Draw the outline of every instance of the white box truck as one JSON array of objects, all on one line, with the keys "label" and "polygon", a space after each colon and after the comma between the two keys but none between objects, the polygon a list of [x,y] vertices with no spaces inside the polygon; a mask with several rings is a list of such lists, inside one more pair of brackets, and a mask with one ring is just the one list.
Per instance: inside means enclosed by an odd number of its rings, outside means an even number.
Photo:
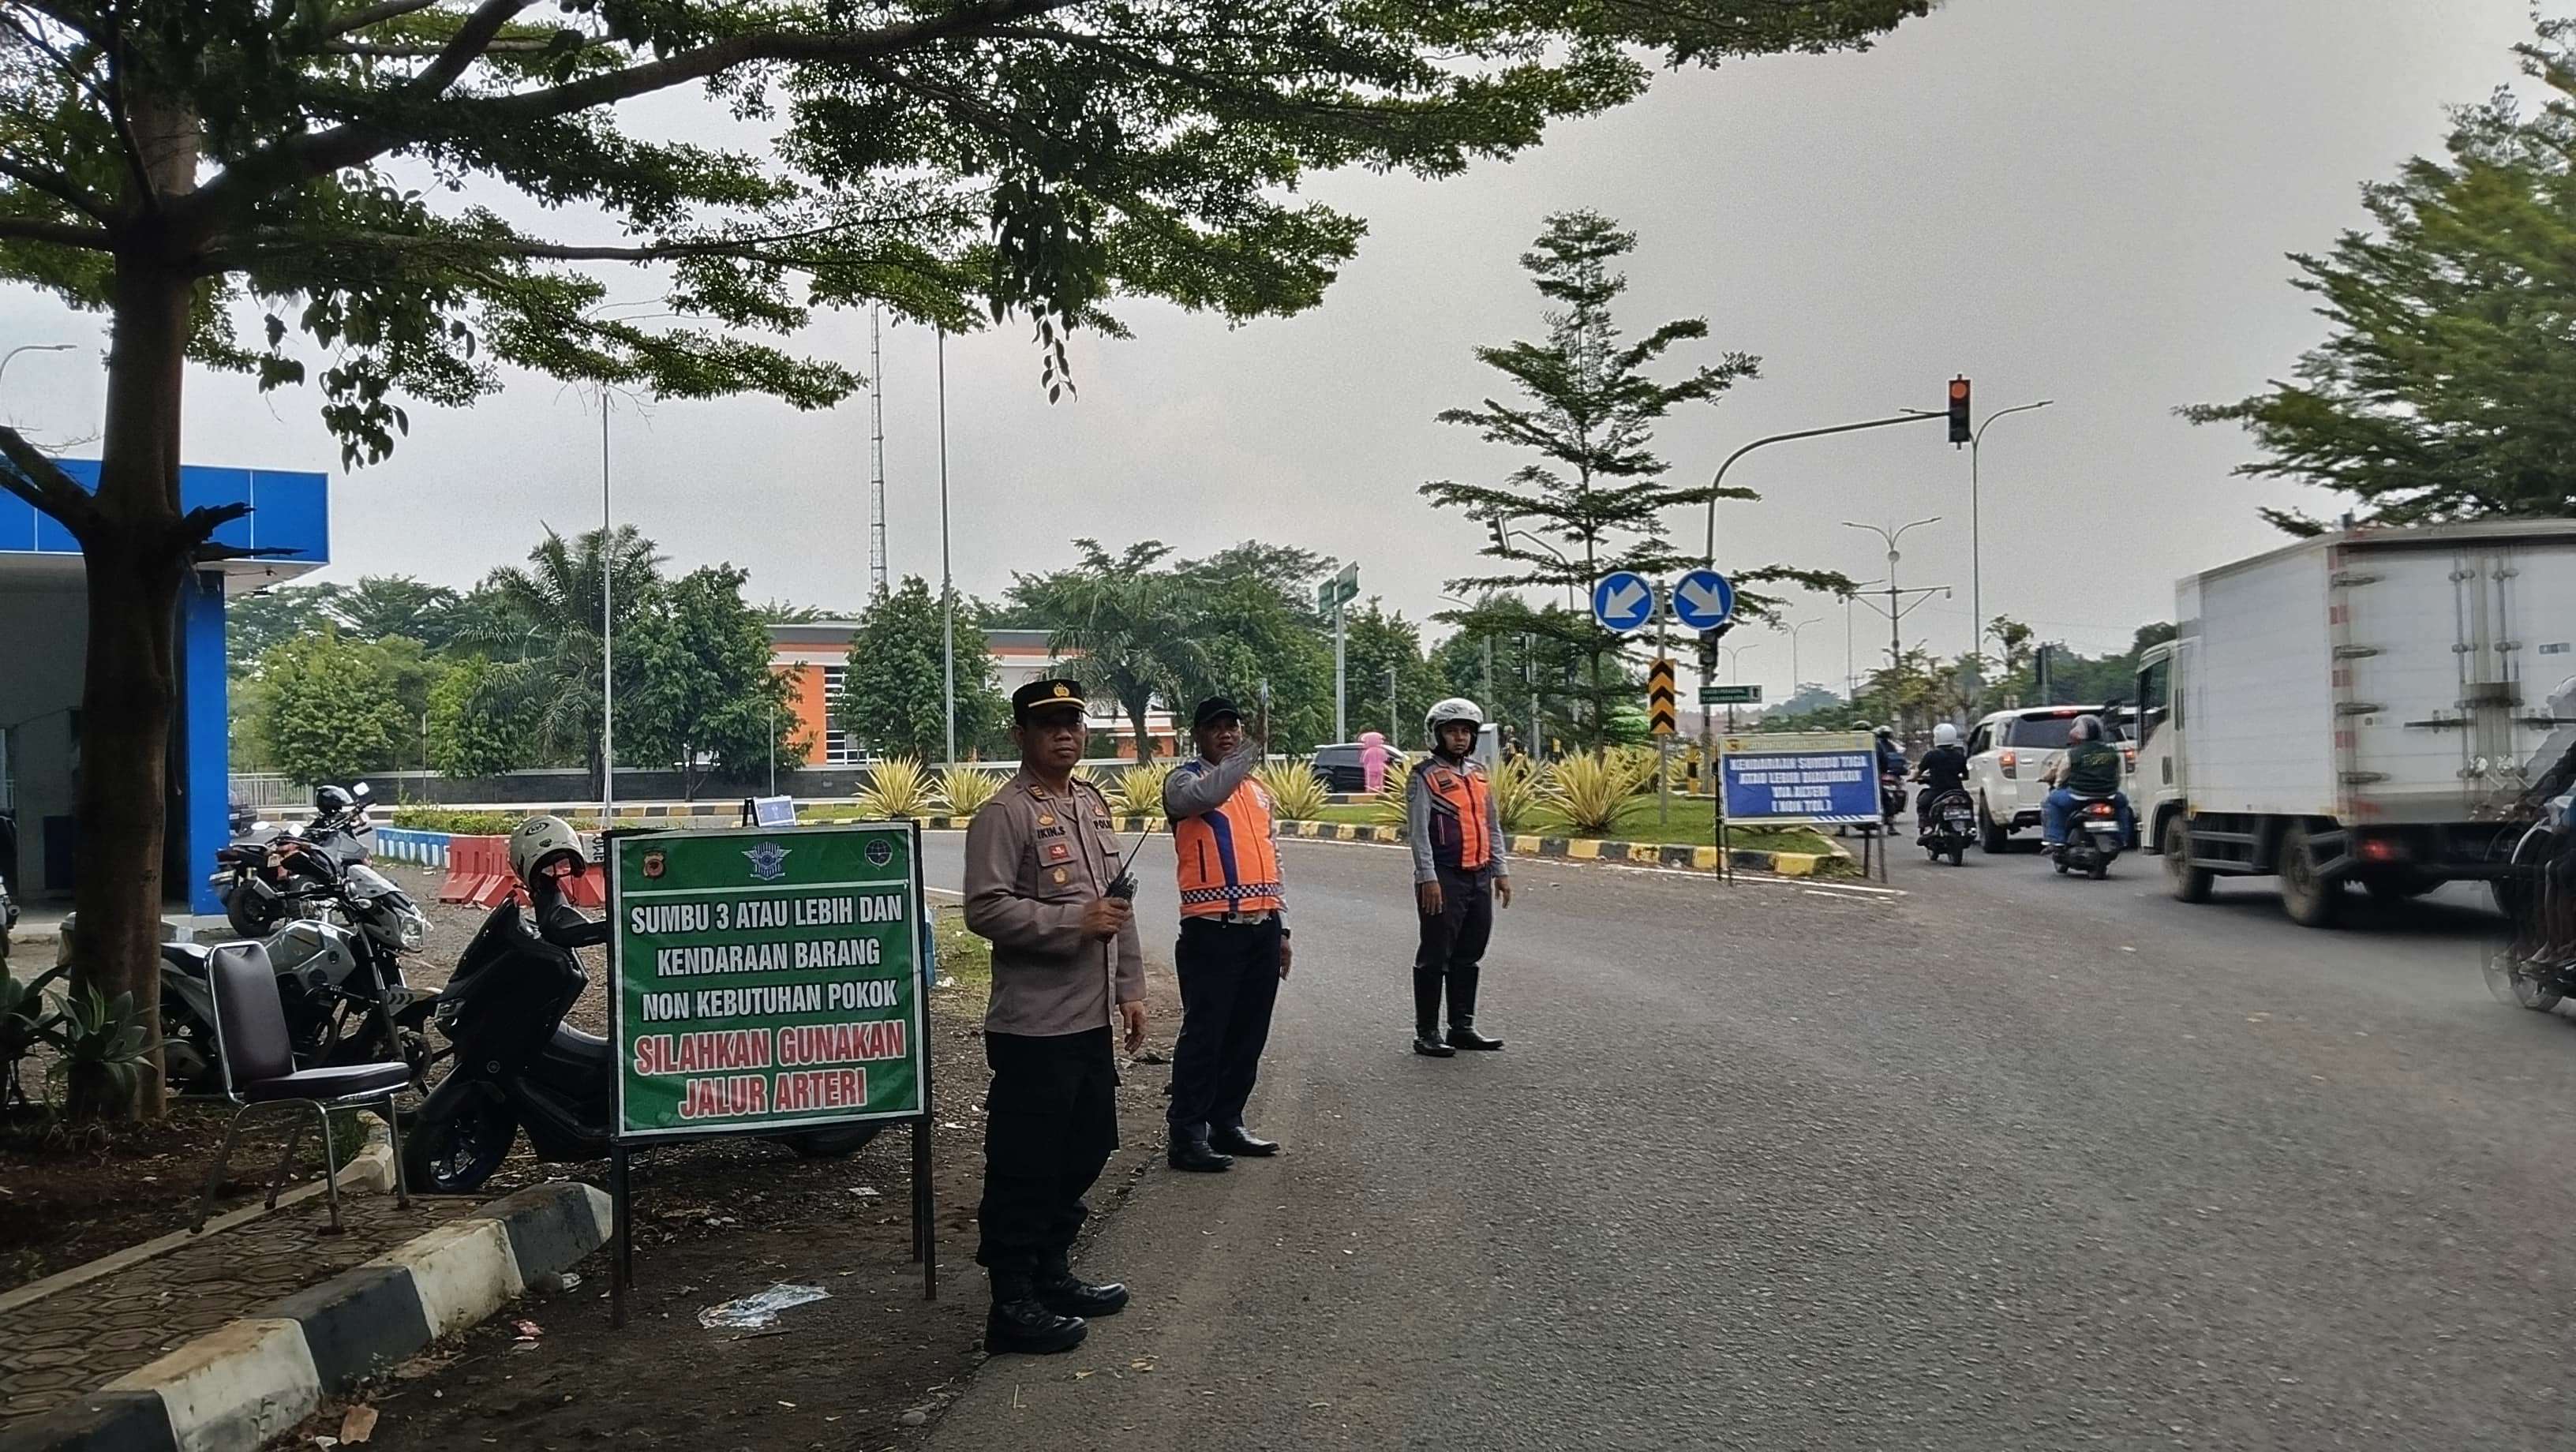
[{"label": "white box truck", "polygon": [[2131,783],[2147,852],[2161,853],[2175,897],[2204,901],[2216,875],[2277,875],[2289,916],[2312,927],[2332,924],[2348,884],[2397,898],[2422,893],[2445,881],[2494,878],[2514,839],[2514,803],[2552,726],[2547,699],[2576,669],[2576,521],[2502,521],[2332,532],[2177,582],[2177,639],[2143,653],[2137,687],[2142,736]]}]

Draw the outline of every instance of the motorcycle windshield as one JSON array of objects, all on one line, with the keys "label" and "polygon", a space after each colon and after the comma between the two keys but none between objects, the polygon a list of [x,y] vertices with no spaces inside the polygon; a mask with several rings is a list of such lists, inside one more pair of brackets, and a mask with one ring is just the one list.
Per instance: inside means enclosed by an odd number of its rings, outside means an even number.
[{"label": "motorcycle windshield", "polygon": [[376,870],[363,864],[349,866],[346,876],[352,895],[362,900],[371,900],[388,896],[401,896],[400,889]]}]

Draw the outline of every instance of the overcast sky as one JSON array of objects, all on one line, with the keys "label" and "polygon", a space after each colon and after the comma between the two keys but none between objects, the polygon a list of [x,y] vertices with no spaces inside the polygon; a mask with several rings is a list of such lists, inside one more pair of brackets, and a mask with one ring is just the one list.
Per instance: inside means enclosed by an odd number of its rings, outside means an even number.
[{"label": "overcast sky", "polygon": [[[1763,377],[1665,427],[1659,451],[1694,477],[1755,436],[1937,406],[1952,373],[1972,375],[1980,413],[2046,397],[2055,407],[1997,423],[1984,448],[1985,604],[2089,652],[2124,646],[2137,624],[2170,617],[2173,579],[2277,544],[2257,506],[2326,503],[2315,492],[2228,477],[2252,451],[2239,431],[2185,426],[2171,409],[2259,389],[2322,333],[2283,258],[2360,221],[2357,185],[2440,143],[2444,105],[2473,100],[2513,75],[2509,46],[2527,34],[2525,0],[1954,0],[1863,54],[1769,59],[1665,76],[1642,104],[1555,131],[1541,150],[1440,184],[1358,175],[1318,178],[1313,193],[1369,219],[1360,254],[1315,313],[1242,327],[1131,303],[1132,341],[1076,340],[1077,402],[1045,403],[1034,348],[1019,327],[950,341],[947,358],[955,578],[964,591],[997,595],[1013,574],[1068,564],[1072,537],[1159,538],[1199,554],[1251,536],[1358,560],[1365,591],[1418,618],[1439,609],[1444,579],[1477,571],[1478,530],[1414,493],[1426,478],[1497,479],[1518,460],[1432,418],[1493,388],[1472,346],[1541,334],[1537,299],[1515,262],[1550,210],[1594,207],[1640,235],[1622,319],[1634,333],[1672,316],[1705,315],[1717,350],[1759,354]],[[543,522],[574,530],[598,523],[598,425],[585,398],[533,376],[467,412],[412,408],[413,431],[388,464],[343,473],[307,389],[261,397],[244,380],[197,374],[189,382],[186,457],[195,462],[333,472],[335,580],[396,571],[461,586],[526,551]],[[614,420],[615,506],[684,568],[723,559],[750,569],[754,596],[854,607],[867,593],[868,401],[821,414],[758,399],[663,404]],[[1746,458],[1731,478],[1767,497],[1721,509],[1721,563],[1795,562],[1869,578],[1883,572],[1877,541],[1839,523],[1943,519],[1908,536],[1899,583],[1955,586],[1906,621],[1907,640],[1953,655],[1970,645],[1969,461],[1931,424],[1772,448]],[[936,579],[940,563],[932,344],[923,329],[888,327],[884,370],[891,568]],[[45,436],[94,433],[103,395],[97,350],[16,360],[0,411]],[[22,289],[0,293],[0,341],[104,343],[103,326]],[[1841,682],[1843,611],[1818,599],[1802,610],[1801,676]],[[1741,675],[1778,695],[1791,684],[1788,636],[1741,630]],[[864,314],[832,317],[804,341],[865,369],[868,328]],[[1864,607],[1860,649],[1887,638]]]}]

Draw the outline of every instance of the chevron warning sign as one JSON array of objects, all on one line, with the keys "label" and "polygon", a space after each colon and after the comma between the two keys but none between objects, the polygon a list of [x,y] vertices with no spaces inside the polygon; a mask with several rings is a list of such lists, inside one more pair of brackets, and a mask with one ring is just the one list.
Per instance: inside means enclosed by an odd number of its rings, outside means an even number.
[{"label": "chevron warning sign", "polygon": [[1649,686],[1649,719],[1652,732],[1658,736],[1672,736],[1677,730],[1675,663],[1669,658],[1656,658],[1650,667]]}]

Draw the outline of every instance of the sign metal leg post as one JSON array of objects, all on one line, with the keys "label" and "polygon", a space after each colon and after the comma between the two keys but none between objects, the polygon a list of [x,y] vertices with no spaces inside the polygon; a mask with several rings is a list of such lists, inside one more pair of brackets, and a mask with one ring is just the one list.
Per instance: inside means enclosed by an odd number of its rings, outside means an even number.
[{"label": "sign metal leg post", "polygon": [[633,1235],[629,1154],[624,1145],[614,1145],[611,1152],[610,1169],[610,1191],[612,1203],[611,1292],[611,1329],[622,1329],[626,1322],[626,1294],[632,1279],[632,1243]]},{"label": "sign metal leg post", "polygon": [[937,1257],[935,1227],[935,1196],[932,1175],[933,1159],[931,1149],[932,1119],[926,1115],[914,1124],[912,1158],[914,1241],[916,1258],[922,1266],[923,1294],[925,1301],[937,1300]]}]

